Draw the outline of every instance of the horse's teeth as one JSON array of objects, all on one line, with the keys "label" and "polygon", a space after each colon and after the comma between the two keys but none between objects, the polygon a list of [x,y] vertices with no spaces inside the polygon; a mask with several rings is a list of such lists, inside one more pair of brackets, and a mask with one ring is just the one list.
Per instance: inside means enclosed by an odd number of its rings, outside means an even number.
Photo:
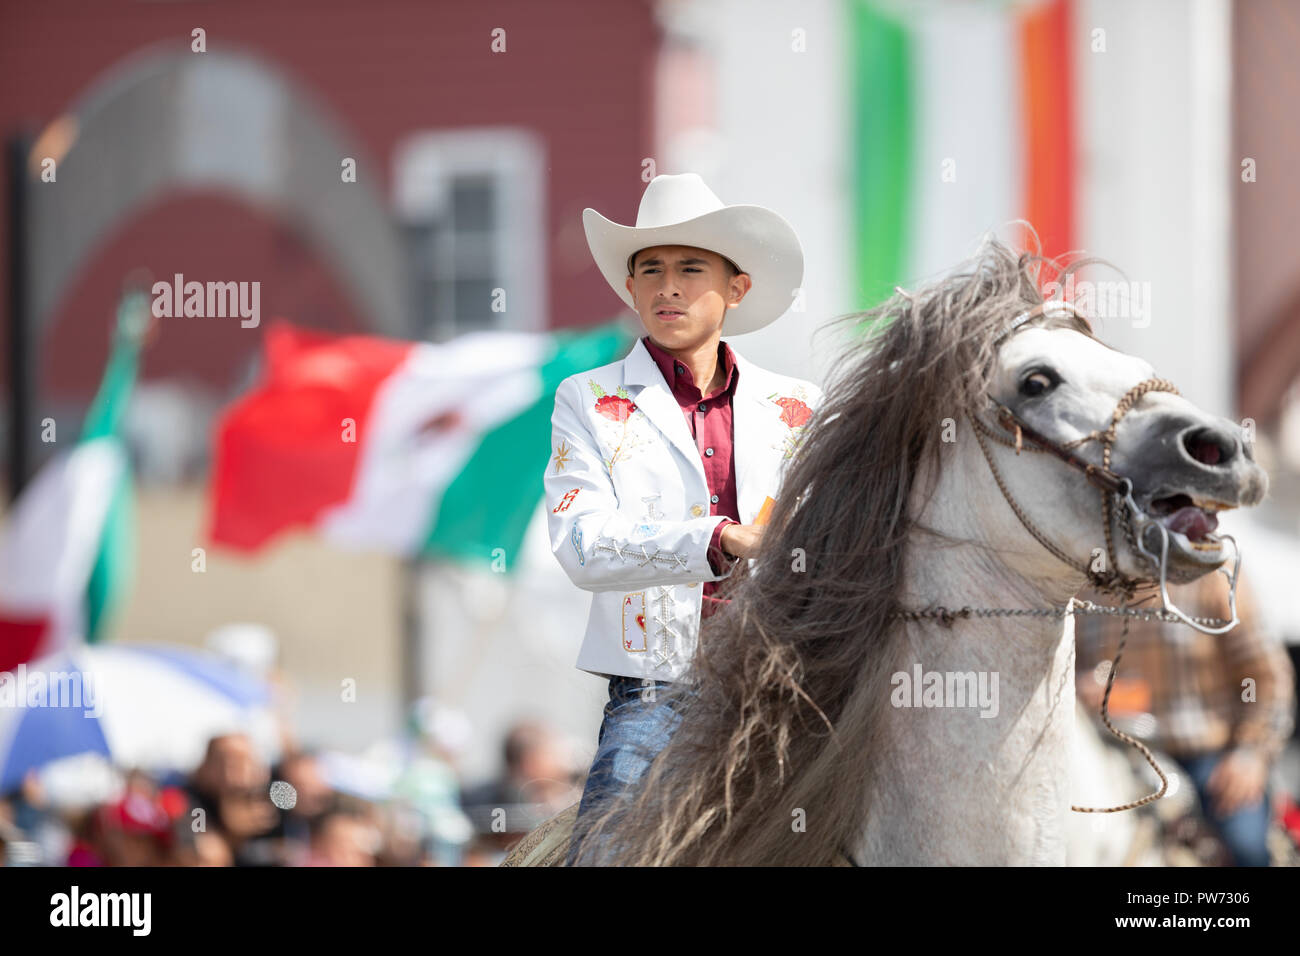
[{"label": "horse's teeth", "polygon": [[1194,505],[1208,512],[1214,513],[1220,511],[1234,509],[1236,505],[1211,499],[1195,497],[1189,495]]}]

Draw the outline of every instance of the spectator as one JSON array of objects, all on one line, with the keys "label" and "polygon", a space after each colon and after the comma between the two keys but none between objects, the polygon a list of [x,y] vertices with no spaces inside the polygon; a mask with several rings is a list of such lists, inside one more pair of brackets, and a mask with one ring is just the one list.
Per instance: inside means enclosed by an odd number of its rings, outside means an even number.
[{"label": "spectator", "polygon": [[131,778],[125,793],[118,802],[101,806],[97,812],[100,819],[104,862],[110,866],[157,866],[171,864],[174,841],[170,821],[149,781],[142,774],[134,773]]},{"label": "spectator", "polygon": [[68,849],[66,831],[56,813],[52,810],[38,772],[33,769],[25,773],[19,787],[8,802],[8,819],[19,835],[10,852],[10,866],[19,862],[30,865],[46,865],[63,858]]},{"label": "spectator", "polygon": [[280,790],[279,795],[274,797],[278,818],[270,836],[281,841],[281,856],[287,863],[306,854],[309,849],[311,822],[334,807],[336,796],[324,779],[316,753],[308,751],[296,751],[283,757],[273,774],[275,784],[287,784],[291,790]]},{"label": "spectator", "polygon": [[[1294,670],[1278,638],[1261,629],[1246,580],[1241,578],[1237,597],[1239,624],[1224,635],[1207,635],[1182,623],[1132,620],[1118,670],[1131,709],[1149,712],[1155,719],[1152,743],[1182,763],[1196,789],[1204,816],[1218,831],[1238,866],[1266,866],[1269,862],[1267,839],[1271,805],[1270,770],[1290,735],[1294,718]],[[1099,710],[1110,661],[1114,659],[1123,625],[1121,617],[1080,615],[1074,619],[1079,693],[1092,710]],[[1171,598],[1191,616],[1229,618],[1227,582],[1221,574],[1211,573],[1190,585],[1170,588]],[[1114,603],[1096,592],[1084,591],[1078,597],[1102,604]]]},{"label": "spectator", "polygon": [[257,754],[250,739],[245,734],[226,734],[210,740],[204,759],[191,777],[189,790],[194,807],[203,810],[201,829],[215,829],[228,844],[236,866],[266,866],[280,862],[277,855],[278,841],[271,836],[277,822],[276,809],[270,799],[270,769]]},{"label": "spectator", "polygon": [[310,850],[302,866],[374,866],[378,840],[378,834],[372,823],[358,811],[342,808],[333,808],[315,817],[311,823]]},{"label": "spectator", "polygon": [[71,823],[72,842],[65,865],[73,867],[107,866],[102,848],[104,839],[100,815],[97,809],[79,813],[74,816]]},{"label": "spectator", "polygon": [[0,867],[14,865],[10,859],[10,847],[22,841],[22,833],[8,821],[3,804],[0,804]]},{"label": "spectator", "polygon": [[580,799],[581,791],[575,779],[575,768],[562,739],[543,723],[523,720],[510,728],[503,743],[503,773],[497,778],[462,792],[461,802],[482,831],[491,822],[486,815],[499,808],[506,809],[507,829],[511,832],[526,830]]},{"label": "spectator", "polygon": [[417,701],[411,716],[413,735],[402,747],[401,768],[392,787],[392,798],[407,805],[419,814],[423,835],[423,854],[440,866],[458,862],[464,846],[473,835],[473,826],[461,809],[459,798],[459,781],[452,763],[468,741],[471,730],[467,718],[458,709],[442,705],[432,698],[426,697]]}]

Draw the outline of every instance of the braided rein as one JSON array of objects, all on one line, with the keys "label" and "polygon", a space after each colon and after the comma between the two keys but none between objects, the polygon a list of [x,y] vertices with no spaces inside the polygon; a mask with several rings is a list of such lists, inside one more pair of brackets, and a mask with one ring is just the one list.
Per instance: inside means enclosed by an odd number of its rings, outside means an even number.
[{"label": "braided rein", "polygon": [[[1125,617],[1124,626],[1116,653],[1110,669],[1100,713],[1103,723],[1114,736],[1138,750],[1162,781],[1159,790],[1129,803],[1107,808],[1084,807],[1072,804],[1070,810],[1083,813],[1112,813],[1134,809],[1164,797],[1168,787],[1168,778],[1156,762],[1149,748],[1141,741],[1115,727],[1109,718],[1108,705],[1118,667],[1128,635],[1129,624],[1133,619],[1154,620],[1171,623],[1181,622],[1180,617],[1162,609],[1142,609],[1099,605],[1085,599],[1074,606],[1068,604],[1062,608],[1025,609],[964,607],[957,609],[935,606],[917,610],[900,610],[892,616],[909,621],[935,620],[948,629],[958,619],[1006,617],[1047,617],[1062,618],[1077,613]],[[1227,623],[1218,618],[1196,617],[1196,622],[1214,626]]]}]

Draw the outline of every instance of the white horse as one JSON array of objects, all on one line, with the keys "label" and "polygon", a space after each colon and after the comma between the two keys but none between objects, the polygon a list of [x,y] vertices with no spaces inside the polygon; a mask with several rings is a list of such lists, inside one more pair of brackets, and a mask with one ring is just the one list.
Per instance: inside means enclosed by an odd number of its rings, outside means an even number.
[{"label": "white horse", "polygon": [[[871,777],[873,811],[856,849],[863,859],[884,863],[949,863],[1064,864],[1064,835],[1072,801],[1069,761],[1075,706],[1073,620],[1027,617],[966,620],[950,628],[932,620],[910,624],[887,667],[902,671],[920,660],[930,672],[996,671],[1003,719],[979,721],[955,709],[894,710],[886,715],[894,748]],[[906,606],[1061,607],[1087,582],[1084,574],[1050,555],[1015,519],[984,459],[973,428],[960,431],[929,504],[916,503],[923,523],[967,542],[951,547],[918,540],[904,588]],[[1165,512],[1171,570],[1188,580],[1218,566],[1229,555],[1214,534],[1202,531],[1194,539],[1169,527],[1176,517],[1200,530],[1211,522],[1189,509],[1210,514],[1225,507],[1256,504],[1266,492],[1267,480],[1233,422],[1211,417],[1174,393],[1150,391],[1122,420],[1112,454],[1112,470],[1131,479],[1139,508]],[[1146,361],[1114,351],[1074,328],[1030,328],[1009,338],[999,353],[991,394],[1060,443],[1105,430],[1119,401],[1137,384],[1155,377]],[[1096,493],[1080,475],[1049,455],[1020,455],[1000,445],[992,450],[1008,492],[1041,531],[1079,561],[1089,564],[1103,556]],[[1136,578],[1151,574],[1131,550],[1120,550],[1120,571]]]},{"label": "white horse", "polygon": [[[690,674],[673,690],[684,710],[682,724],[635,791],[594,825],[618,838],[617,853],[581,861],[629,864],[823,864],[846,857],[855,864],[1064,864],[1070,808],[1080,799],[1069,772],[1075,705],[1072,597],[1087,581],[1124,597],[1160,578],[1188,581],[1222,566],[1232,553],[1215,531],[1215,511],[1261,501],[1268,483],[1238,425],[1197,409],[1141,359],[1110,349],[1065,305],[1041,300],[1035,260],[990,239],[968,268],[848,320],[876,319],[871,339],[846,353],[784,481],[755,569],[705,635]],[[548,831],[553,841],[572,819],[571,811],[550,830],[533,834],[508,863],[545,862]]]}]

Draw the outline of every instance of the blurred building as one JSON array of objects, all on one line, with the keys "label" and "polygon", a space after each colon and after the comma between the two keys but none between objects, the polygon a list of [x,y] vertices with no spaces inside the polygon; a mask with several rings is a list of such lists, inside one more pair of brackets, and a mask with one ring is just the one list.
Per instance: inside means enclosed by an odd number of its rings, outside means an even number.
[{"label": "blurred building", "polygon": [[[288,541],[252,562],[211,552],[205,574],[191,571],[191,550],[200,546],[212,415],[251,381],[265,326],[277,315],[318,328],[440,341],[476,329],[539,330],[604,322],[616,306],[590,260],[580,221],[582,207],[625,208],[642,188],[643,158],[651,155],[653,70],[660,35],[650,3],[524,2],[258,3],[248,0],[212,5],[133,3],[111,8],[77,2],[5,7],[0,16],[0,131],[31,143],[26,288],[38,418],[54,418],[61,441],[72,441],[103,369],[116,302],[126,281],[259,281],[261,322],[253,328],[234,318],[165,318],[159,338],[146,353],[128,427],[141,486],[138,590],[115,632],[133,639],[198,642],[210,628],[233,619],[264,621],[282,637],[283,667],[300,686],[303,719],[334,744],[359,744],[399,725],[404,575],[397,561],[378,556],[338,554],[304,539]],[[341,677],[358,681],[358,703],[342,712],[337,704]],[[0,195],[0,222],[10,221],[9,190]],[[37,442],[33,466],[54,450]],[[53,160],[53,182],[39,179]],[[492,290],[507,291],[503,310]],[[8,362],[0,383],[8,395]]]}]

